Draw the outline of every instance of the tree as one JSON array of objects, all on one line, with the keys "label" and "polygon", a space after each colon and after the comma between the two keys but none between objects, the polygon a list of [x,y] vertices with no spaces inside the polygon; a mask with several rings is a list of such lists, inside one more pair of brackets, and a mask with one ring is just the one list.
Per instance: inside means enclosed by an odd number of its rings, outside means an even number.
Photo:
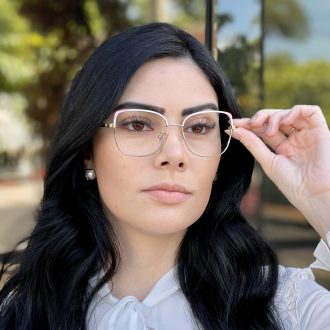
[{"label": "tree", "polygon": [[[45,143],[45,153],[49,142],[53,133],[53,129],[66,92],[71,81],[75,74],[94,48],[98,45],[107,37],[134,24],[150,21],[150,0],[82,0],[68,1],[46,0],[1,0],[0,7],[0,25],[1,29],[0,48],[0,88],[7,92],[19,92],[24,94],[27,100],[26,114],[34,125],[35,131],[41,135]],[[173,0],[170,5],[176,9],[175,21],[183,23],[188,23],[201,17],[201,6],[205,5],[198,0],[187,1]]]},{"label": "tree", "polygon": [[38,36],[30,30],[29,22],[17,13],[17,3],[6,0],[2,0],[0,3],[0,29],[1,33],[0,44],[0,91],[5,92],[15,92],[19,90],[33,78],[33,73],[34,69],[33,62],[33,55],[32,48],[36,45],[40,44],[41,40]]},{"label": "tree", "polygon": [[[231,45],[218,52],[218,61],[227,74],[233,86],[242,109],[247,114],[254,112],[263,105],[260,98],[260,89],[264,88],[263,84],[260,80],[260,71],[264,68],[259,66],[263,59],[264,53],[260,54],[260,46],[261,38],[252,41],[248,41],[246,35],[238,35]],[[271,35],[278,34],[288,38],[302,38],[307,35],[308,27],[308,21],[302,9],[296,0],[265,0],[265,30],[264,32],[266,37]],[[226,13],[221,13],[217,18],[219,28],[232,21],[232,17]],[[260,24],[260,15],[253,19],[253,22]],[[262,0],[257,0],[260,4]]]},{"label": "tree", "polygon": [[308,20],[302,8],[299,3],[295,0],[265,0],[265,30],[266,36],[270,36],[272,34],[278,34],[283,37],[300,39],[304,39],[308,33],[309,29],[309,25]]},{"label": "tree", "polygon": [[74,75],[89,54],[107,35],[112,34],[130,25],[124,14],[125,6],[121,1],[89,0],[63,1],[47,0],[26,0],[20,2],[19,11],[30,22],[32,30],[39,35],[43,42],[33,48],[35,59],[35,79],[24,86],[24,93],[28,101],[27,114],[35,124],[35,128],[42,136],[46,146],[52,135],[54,126],[68,86]]},{"label": "tree", "polygon": [[321,106],[330,124],[330,96],[329,94],[330,84],[329,78],[330,74],[330,64],[324,61],[312,61],[305,63],[295,63],[288,54],[277,54],[267,59],[266,82],[267,87],[266,92],[266,100],[268,106],[283,108],[289,108],[296,104],[316,104]]}]

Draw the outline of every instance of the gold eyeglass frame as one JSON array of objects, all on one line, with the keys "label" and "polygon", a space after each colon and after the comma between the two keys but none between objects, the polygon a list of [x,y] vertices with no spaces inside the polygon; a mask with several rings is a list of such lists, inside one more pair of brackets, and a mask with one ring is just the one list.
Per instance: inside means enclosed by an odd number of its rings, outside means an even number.
[{"label": "gold eyeglass frame", "polygon": [[[208,109],[192,113],[183,119],[182,124],[170,124],[165,116],[155,111],[144,109],[133,109],[122,109],[115,112],[114,117],[112,123],[105,123],[100,126],[103,128],[112,128],[116,129],[117,118],[120,113],[127,112],[145,112],[149,113],[154,114],[161,117],[165,121],[166,125],[166,132],[161,132],[161,142],[158,148],[153,152],[147,155],[139,156],[133,156],[125,153],[119,148],[116,136],[116,131],[114,132],[115,140],[118,150],[123,154],[132,157],[147,157],[152,155],[159,151],[162,146],[165,142],[168,135],[168,127],[177,126],[181,127],[181,132],[184,143],[189,151],[193,154],[199,157],[205,158],[218,157],[222,155],[228,149],[232,137],[232,133],[235,128],[233,121],[232,114],[228,112],[218,110]],[[186,120],[193,116],[199,114],[203,113],[213,113],[224,114],[228,116],[229,120],[229,126],[227,129],[229,132],[228,136],[229,136],[226,147],[222,150],[220,154],[215,156],[202,156],[195,153],[190,149],[185,138],[185,135],[183,130]]]}]

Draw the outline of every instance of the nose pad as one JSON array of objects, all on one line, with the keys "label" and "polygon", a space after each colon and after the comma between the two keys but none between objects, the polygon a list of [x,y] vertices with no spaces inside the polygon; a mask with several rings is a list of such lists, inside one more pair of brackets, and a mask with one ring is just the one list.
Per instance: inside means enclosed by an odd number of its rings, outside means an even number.
[{"label": "nose pad", "polygon": [[[182,137],[176,132],[171,132],[172,134],[170,137],[168,132],[160,132],[158,135],[158,139],[160,143],[159,150],[155,158],[157,166],[164,167],[168,168],[169,167],[184,169],[186,161],[185,148],[184,141],[182,141]],[[164,143],[167,142],[167,144]]]},{"label": "nose pad", "polygon": [[165,142],[167,139],[168,134],[167,132],[163,132],[161,131],[158,135],[158,139],[159,143],[158,150],[160,150],[163,146]]},{"label": "nose pad", "polygon": [[[158,138],[160,142],[160,147],[162,147],[168,138],[169,135],[168,132],[160,132],[158,136]],[[185,140],[182,134],[180,134],[180,137],[177,137],[177,142],[182,143],[182,146],[187,148]],[[172,126],[180,126],[178,125],[169,125]],[[171,133],[174,134],[174,133],[175,132]]]},{"label": "nose pad", "polygon": [[167,137],[167,133],[165,132],[160,132],[158,136],[159,142],[160,140],[160,145],[162,145],[165,141]]},{"label": "nose pad", "polygon": [[[165,132],[161,132],[158,137],[161,140],[160,149],[164,150],[164,148],[167,150],[171,150],[171,153],[179,154],[181,155],[189,150],[189,149],[186,144],[185,140],[181,132],[173,130],[173,132]],[[180,126],[178,125],[170,125],[173,126]],[[165,141],[166,143],[167,141],[166,145],[168,145],[169,146],[165,146]]]}]

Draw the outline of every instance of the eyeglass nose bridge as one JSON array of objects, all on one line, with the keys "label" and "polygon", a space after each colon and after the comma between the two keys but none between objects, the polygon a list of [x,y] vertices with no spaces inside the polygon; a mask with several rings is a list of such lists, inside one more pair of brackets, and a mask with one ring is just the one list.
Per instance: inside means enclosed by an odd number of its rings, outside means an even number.
[{"label": "eyeglass nose bridge", "polygon": [[168,134],[167,129],[172,126],[176,126],[181,127],[181,134],[184,141],[184,137],[182,129],[183,129],[184,125],[185,124],[169,124],[166,120],[166,131],[164,132],[160,132],[158,136],[158,139],[162,141],[165,141],[166,137],[167,139]]},{"label": "eyeglass nose bridge", "polygon": [[158,138],[160,142],[159,148],[161,148],[166,141],[168,136],[168,132],[167,129],[172,126],[176,126],[181,127],[181,136],[185,146],[187,147],[187,143],[186,143],[184,135],[182,130],[184,126],[184,124],[168,124],[168,122],[166,122],[166,130],[165,132],[161,131],[158,136]]},{"label": "eyeglass nose bridge", "polygon": [[167,124],[166,126],[168,127],[175,126],[184,127],[184,124]]}]

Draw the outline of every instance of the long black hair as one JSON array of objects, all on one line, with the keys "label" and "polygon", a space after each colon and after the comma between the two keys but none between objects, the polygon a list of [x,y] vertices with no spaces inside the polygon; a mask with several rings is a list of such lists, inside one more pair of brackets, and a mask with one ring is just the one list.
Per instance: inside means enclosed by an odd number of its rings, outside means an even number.
[{"label": "long black hair", "polygon": [[[93,137],[101,125],[114,109],[129,80],[139,67],[150,60],[163,57],[188,58],[195,62],[206,75],[217,94],[220,109],[230,111],[235,118],[240,116],[230,84],[209,51],[194,38],[182,30],[164,23],[155,23],[144,26],[135,27],[114,36],[102,44],[93,54],[75,78],[64,104],[50,150],[45,180],[44,193],[37,218],[37,224],[30,237],[16,271],[5,284],[0,295],[0,329],[84,329],[88,307],[93,297],[102,285],[111,279],[117,270],[120,259],[118,244],[109,222],[102,210],[96,181],[86,181],[84,177],[84,154],[91,146]],[[214,182],[209,202],[200,219],[188,228],[177,255],[178,277],[182,291],[189,303],[197,325],[206,330],[223,329],[278,329],[272,303],[277,285],[277,259],[273,252],[241,215],[240,202],[249,185],[253,166],[253,157],[238,141],[232,141],[230,147],[222,157],[218,170],[218,179]],[[89,289],[89,280],[102,269],[109,264],[108,270],[94,289]]]}]

